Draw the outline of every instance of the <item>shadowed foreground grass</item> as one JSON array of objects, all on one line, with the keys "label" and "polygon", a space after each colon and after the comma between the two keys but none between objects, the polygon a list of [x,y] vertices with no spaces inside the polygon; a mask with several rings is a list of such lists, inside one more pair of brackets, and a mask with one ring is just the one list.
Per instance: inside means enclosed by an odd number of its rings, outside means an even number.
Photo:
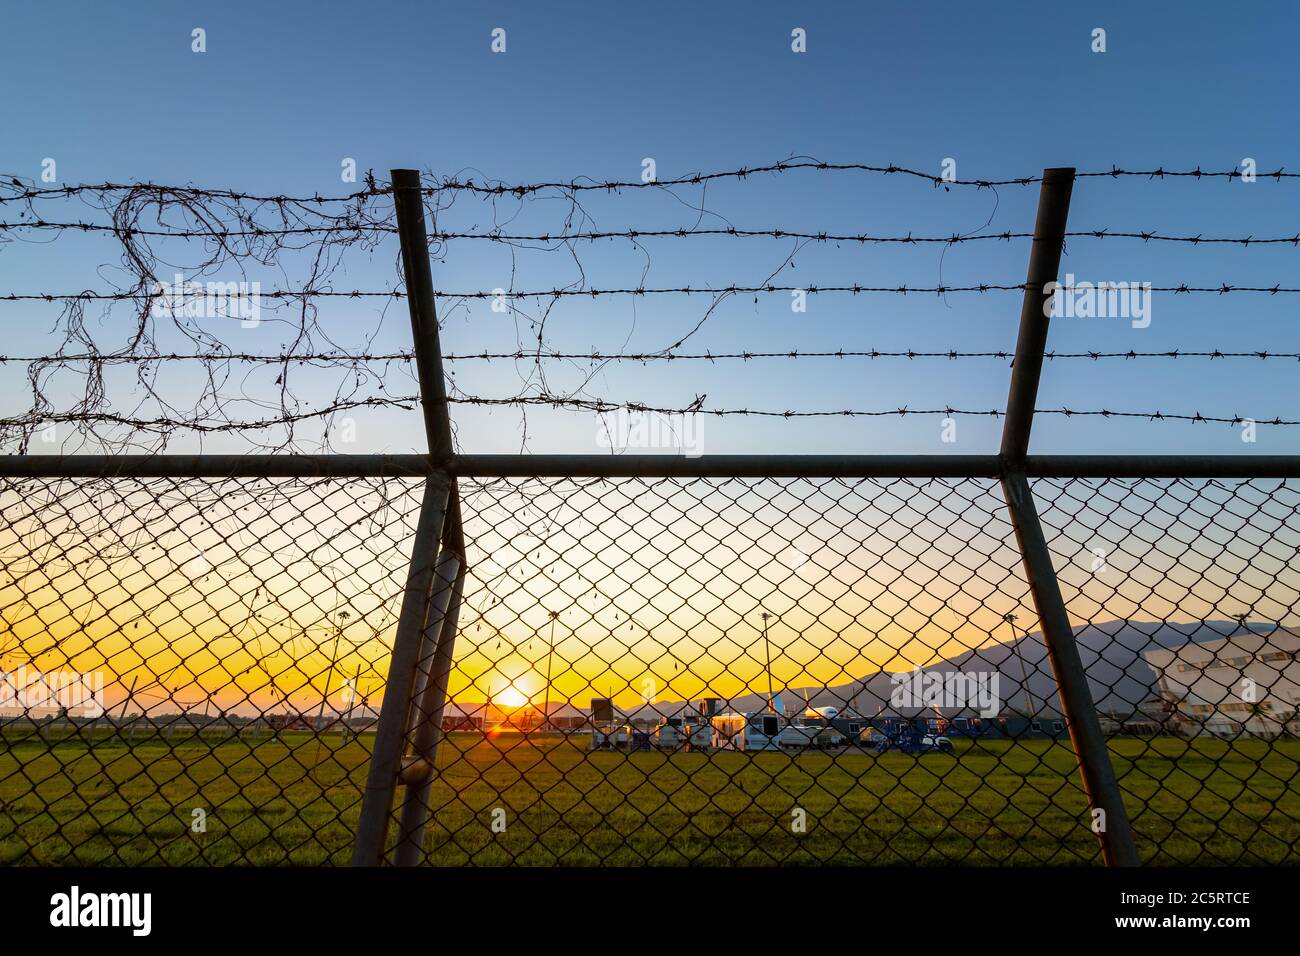
[{"label": "shadowed foreground grass", "polygon": [[[1069,743],[992,741],[958,742],[955,756],[888,754],[588,754],[585,740],[451,734],[443,743],[425,847],[431,863],[495,865],[866,863],[1076,864],[1100,862]],[[257,740],[187,738],[48,742],[32,738],[0,742],[0,864],[342,864],[348,861],[367,766],[369,740],[347,742],[302,732]],[[1158,863],[1300,863],[1300,741],[1115,740],[1111,748],[1145,862]],[[207,832],[193,831],[200,810]]]}]

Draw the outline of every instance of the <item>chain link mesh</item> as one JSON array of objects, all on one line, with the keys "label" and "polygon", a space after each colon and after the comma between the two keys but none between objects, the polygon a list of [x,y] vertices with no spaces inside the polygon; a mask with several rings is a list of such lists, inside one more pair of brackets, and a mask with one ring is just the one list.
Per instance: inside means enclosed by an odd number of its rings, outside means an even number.
[{"label": "chain link mesh", "polygon": [[401,598],[422,483],[389,479],[276,480],[48,479],[0,481],[0,547],[5,569],[0,591],[0,673],[0,863],[187,864],[347,862],[367,766],[370,730],[387,671],[392,625]]},{"label": "chain link mesh", "polygon": [[[458,479],[466,564],[441,710],[414,707],[406,749],[437,748],[428,789],[397,785],[388,846],[411,839],[419,861],[435,864],[1097,863],[1101,853],[999,483],[992,479],[462,479]],[[0,480],[0,674],[0,863],[346,863],[351,852],[423,491],[421,479],[40,479]],[[1300,492],[1294,481],[1036,480],[1033,486],[1143,861],[1153,863],[1295,863],[1300,835],[1295,638]],[[407,800],[428,801],[427,822],[412,830]],[[421,671],[437,672],[428,646]]]},{"label": "chain link mesh", "polygon": [[1079,647],[1102,722],[1143,861],[1156,864],[1294,864],[1300,851],[1300,631],[1294,625],[1300,590],[1300,482],[1278,480],[1041,480],[1033,483],[1063,593],[1074,620]]}]

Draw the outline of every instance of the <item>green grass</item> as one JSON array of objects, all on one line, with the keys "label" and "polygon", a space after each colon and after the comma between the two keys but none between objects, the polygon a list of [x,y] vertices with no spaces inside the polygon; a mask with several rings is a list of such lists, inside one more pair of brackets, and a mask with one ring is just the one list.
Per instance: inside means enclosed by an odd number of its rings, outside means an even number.
[{"label": "green grass", "polygon": [[[443,743],[425,849],[432,864],[676,864],[867,863],[1080,864],[1100,861],[1071,750],[1066,742],[959,741],[956,755],[783,754],[587,753],[584,741],[452,734]],[[346,864],[367,767],[369,743],[289,733],[255,740],[184,737],[119,740],[0,739],[0,864]],[[1156,739],[1116,739],[1112,749],[1144,860],[1159,863],[1300,863],[1300,742]],[[207,833],[191,832],[192,809],[206,810]],[[804,811],[807,832],[793,833],[794,810]],[[505,832],[492,831],[493,811],[504,811]]]}]

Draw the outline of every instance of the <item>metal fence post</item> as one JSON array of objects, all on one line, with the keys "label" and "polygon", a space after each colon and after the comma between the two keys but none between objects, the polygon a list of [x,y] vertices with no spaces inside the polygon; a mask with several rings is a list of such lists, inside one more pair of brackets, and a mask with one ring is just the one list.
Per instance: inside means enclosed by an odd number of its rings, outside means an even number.
[{"label": "metal fence post", "polygon": [[412,327],[416,367],[431,460],[441,464],[452,458],[453,448],[448,405],[428,250],[421,179],[418,170],[394,169],[391,173],[396,217]]},{"label": "metal fence post", "polygon": [[429,814],[429,800],[436,768],[438,747],[441,737],[441,724],[445,706],[465,576],[463,566],[453,558],[449,565],[458,571],[450,590],[450,599],[440,617],[440,632],[425,691],[417,698],[413,711],[413,741],[409,764],[404,768],[403,779],[406,789],[393,859],[396,866],[412,866],[421,863],[425,829]]},{"label": "metal fence post", "polygon": [[1003,464],[1002,483],[1027,580],[1036,606],[1072,744],[1078,758],[1083,786],[1091,808],[1105,813],[1097,828],[1104,859],[1108,866],[1136,866],[1139,862],[1128,817],[1062,595],[1049,549],[1024,470],[1049,325],[1052,296],[1047,287],[1057,279],[1075,171],[1069,167],[1044,170],[1024,295],[1000,454]]},{"label": "metal fence post", "polygon": [[1025,570],[1036,605],[1070,738],[1079,762],[1084,788],[1091,808],[1104,811],[1099,837],[1107,866],[1136,866],[1139,862],[1127,813],[1079,653],[1028,481],[1022,472],[1007,472],[1002,481]]},{"label": "metal fence post", "polygon": [[389,667],[354,846],[352,861],[353,866],[374,866],[380,863],[407,729],[411,697],[416,677],[433,583],[434,571],[448,500],[448,485],[444,476],[427,479],[412,549],[412,554]]},{"label": "metal fence post", "polygon": [[1024,292],[1000,453],[1003,459],[1015,463],[1022,463],[1027,453],[1050,319],[1046,309],[1052,298],[1046,287],[1057,280],[1075,172],[1074,168],[1051,168],[1044,170]]},{"label": "metal fence post", "polygon": [[415,866],[421,861],[424,830],[428,817],[428,801],[437,764],[437,750],[441,735],[441,719],[444,712],[466,570],[464,540],[458,492],[453,485],[450,495],[438,571],[439,579],[426,630],[424,683],[413,699],[408,737],[412,749],[402,768],[401,782],[406,786],[393,860],[396,866]]},{"label": "metal fence post", "polygon": [[[389,725],[382,720],[389,711],[386,694],[356,846],[353,865],[377,865],[382,859],[394,788],[399,779],[407,785],[394,861],[398,866],[418,863],[434,763],[419,764],[428,752],[427,739],[430,713],[441,715],[446,689],[446,674],[440,684],[435,669],[445,644],[449,659],[451,645],[446,632],[455,630],[454,616],[447,613],[450,604],[458,609],[465,568],[465,552],[459,520],[459,500],[454,478],[443,488],[442,511],[437,529],[420,528],[416,546],[432,549],[423,611],[403,646],[402,669],[408,666],[405,654],[413,655],[409,678],[403,675],[397,688],[402,704],[394,704]],[[395,208],[430,462],[445,468],[454,452],[428,251],[421,180],[418,170],[391,170]],[[403,766],[403,754],[408,738],[414,743],[413,766]],[[395,649],[389,684],[392,690],[399,663]],[[460,548],[448,547],[449,532],[454,532]],[[379,745],[381,732],[385,735],[382,754]]]}]

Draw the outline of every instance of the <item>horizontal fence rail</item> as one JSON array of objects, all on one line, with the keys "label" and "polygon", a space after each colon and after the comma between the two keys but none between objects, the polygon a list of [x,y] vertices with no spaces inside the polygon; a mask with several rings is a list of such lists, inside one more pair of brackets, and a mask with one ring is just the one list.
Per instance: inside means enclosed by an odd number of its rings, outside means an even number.
[{"label": "horizontal fence rail", "polygon": [[[142,455],[0,456],[0,477],[423,477],[445,472],[453,476],[488,477],[1000,477],[1007,468],[1006,460],[995,455],[708,455],[689,457],[657,454],[587,455],[459,455],[441,464],[424,455]],[[1207,478],[1300,477],[1300,456],[1084,455],[1028,455],[1019,467],[1028,477],[1203,477]]]}]

